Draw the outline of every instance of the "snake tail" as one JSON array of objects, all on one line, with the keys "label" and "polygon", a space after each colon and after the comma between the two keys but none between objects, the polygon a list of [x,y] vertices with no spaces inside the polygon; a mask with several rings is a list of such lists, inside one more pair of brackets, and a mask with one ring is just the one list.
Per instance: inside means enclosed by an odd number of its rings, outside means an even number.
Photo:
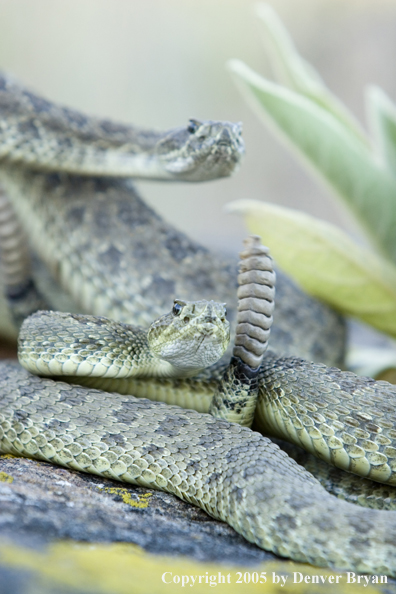
[{"label": "snake tail", "polygon": [[240,254],[240,273],[238,277],[238,303],[237,326],[232,358],[229,366],[225,371],[222,381],[218,385],[218,389],[215,393],[209,411],[213,416],[250,427],[253,422],[258,396],[258,376],[264,353],[267,348],[273,317],[276,277],[268,248],[262,246],[258,236],[250,236],[245,241],[245,249]]}]

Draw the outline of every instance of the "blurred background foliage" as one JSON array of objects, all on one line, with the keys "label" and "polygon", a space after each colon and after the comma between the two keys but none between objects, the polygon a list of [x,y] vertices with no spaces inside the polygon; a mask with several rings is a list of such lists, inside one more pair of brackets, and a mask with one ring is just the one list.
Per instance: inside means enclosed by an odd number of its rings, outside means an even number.
[{"label": "blurred background foliage", "polygon": [[[253,0],[103,0],[0,0],[0,68],[14,75],[48,98],[90,113],[161,129],[183,124],[190,117],[243,121],[247,153],[242,169],[234,178],[201,185],[139,183],[145,198],[170,221],[206,245],[235,255],[246,232],[242,220],[224,214],[223,205],[230,201],[245,198],[269,201],[299,209],[328,220],[354,232],[354,226],[330,199],[328,191],[318,186],[283,147],[263,128],[237,91],[224,64],[230,58],[237,57],[265,76],[271,76],[258,25],[253,13]],[[396,50],[396,2],[388,0],[273,0],[269,3],[276,10],[291,34],[301,54],[319,71],[330,88],[363,123],[364,119],[362,88],[370,82],[382,87],[392,98],[396,98],[396,77],[392,75]]]},{"label": "blurred background foliage", "polygon": [[[228,205],[227,210],[244,214],[250,232],[258,234],[269,247],[278,264],[295,279],[309,293],[329,303],[343,313],[353,315],[396,338],[396,181],[395,154],[396,104],[378,87],[369,86],[366,90],[367,119],[372,135],[366,134],[354,117],[330,91],[309,63],[299,56],[291,38],[274,10],[269,4],[261,3],[256,6],[257,17],[261,19],[265,39],[274,70],[283,84],[278,84],[261,76],[240,60],[230,60],[228,66],[242,92],[261,120],[292,150],[309,172],[334,191],[334,195],[354,218],[361,231],[361,242],[355,242],[337,226],[290,208],[254,200],[240,200]],[[363,237],[371,243],[371,249],[362,246]]]}]

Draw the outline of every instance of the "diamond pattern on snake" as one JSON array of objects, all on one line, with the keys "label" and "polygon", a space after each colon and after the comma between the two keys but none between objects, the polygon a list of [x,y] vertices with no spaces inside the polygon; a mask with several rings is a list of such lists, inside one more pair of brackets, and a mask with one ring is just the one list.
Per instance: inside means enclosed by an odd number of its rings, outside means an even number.
[{"label": "diamond pattern on snake", "polygon": [[[48,103],[6,78],[0,80],[0,109],[2,114],[0,179],[6,191],[4,211],[20,233],[26,235],[30,248],[12,258],[5,247],[5,280],[10,302],[23,301],[25,288],[40,284],[40,272],[26,264],[26,253],[36,252],[60,286],[66,288],[77,309],[102,317],[38,312],[23,323],[20,338],[20,361],[40,377],[7,362],[0,365],[1,451],[43,459],[73,468],[174,493],[234,527],[245,538],[282,556],[325,566],[396,575],[396,512],[362,508],[328,494],[315,478],[269,440],[250,427],[287,439],[339,468],[386,485],[387,494],[395,483],[395,387],[297,358],[298,354],[311,359],[336,362],[341,351],[342,329],[331,312],[302,295],[283,275],[278,275],[279,310],[269,350],[265,355],[274,301],[274,274],[267,250],[251,237],[241,257],[237,314],[235,264],[217,259],[163,221],[134,194],[129,176],[198,181],[232,173],[243,151],[239,125],[191,120],[186,128],[163,135],[102,122]],[[180,335],[182,354],[190,353],[185,363],[171,350],[149,348],[151,339],[174,324],[204,345],[197,365]],[[214,361],[205,341],[214,338],[213,358],[222,356],[230,333],[225,319],[224,301],[232,316],[232,359],[201,368]],[[171,313],[159,319],[147,332],[130,323],[148,327],[148,321],[165,312],[164,301],[177,297]],[[51,307],[59,297],[52,293],[52,279],[41,293]],[[127,227],[133,238],[132,260],[122,232]],[[173,405],[138,399],[130,395],[171,400]],[[286,313],[292,306],[297,316],[293,324]],[[173,406],[198,407],[200,413]],[[107,323],[103,316],[119,320]]]}]

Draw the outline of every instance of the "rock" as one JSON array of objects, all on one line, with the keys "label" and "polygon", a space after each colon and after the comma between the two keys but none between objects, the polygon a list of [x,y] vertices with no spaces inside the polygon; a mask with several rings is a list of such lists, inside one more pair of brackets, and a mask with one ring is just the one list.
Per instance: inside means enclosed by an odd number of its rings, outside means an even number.
[{"label": "rock", "polygon": [[184,502],[169,494],[133,486],[54,466],[43,462],[5,455],[0,457],[0,520],[1,534],[39,537],[44,543],[59,539],[72,539],[78,541],[107,542],[126,542],[133,543],[152,553],[167,555],[186,555],[200,561],[219,561],[247,565],[274,558],[274,556],[249,543],[226,524],[212,519],[203,511]]},{"label": "rock", "polygon": [[[227,590],[229,594],[240,590],[237,580],[242,579],[244,593],[255,586],[250,580],[264,571],[268,577],[268,591],[273,592],[273,572],[287,576],[288,583],[292,583],[293,573],[297,571],[304,575],[332,575],[332,572],[282,560],[246,541],[227,525],[211,518],[203,511],[188,504],[169,494],[133,486],[54,466],[44,462],[4,455],[0,459],[0,594],[124,594],[135,592],[168,592],[176,586],[167,582],[174,575],[201,575],[203,583],[194,585],[197,593],[207,591],[205,581],[210,575],[228,577]],[[377,592],[396,592],[396,581],[388,579],[388,584],[371,589]],[[313,585],[302,583],[299,592],[309,594]],[[338,592],[349,592],[346,577]],[[317,592],[329,591],[326,585],[315,585]],[[136,582],[140,586],[135,590],[132,584]]]}]

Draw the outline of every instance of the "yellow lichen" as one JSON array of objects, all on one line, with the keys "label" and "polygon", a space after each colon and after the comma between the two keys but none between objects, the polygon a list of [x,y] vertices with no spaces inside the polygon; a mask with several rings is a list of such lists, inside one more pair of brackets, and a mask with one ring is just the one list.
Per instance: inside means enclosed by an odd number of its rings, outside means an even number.
[{"label": "yellow lichen", "polygon": [[124,503],[129,505],[132,507],[142,509],[149,507],[149,501],[153,494],[149,492],[144,494],[138,495],[138,500],[134,499],[131,492],[125,488],[113,487],[109,488],[105,488],[100,488],[101,491],[106,493],[111,494],[117,495],[121,497]]},{"label": "yellow lichen", "polygon": [[6,473],[1,471],[0,474],[0,482],[8,483],[12,483],[14,479],[13,478],[12,476]]},{"label": "yellow lichen", "polygon": [[[243,593],[252,594],[263,592],[267,594],[281,594],[287,592],[294,594],[330,594],[335,591],[339,594],[360,594],[363,587],[366,594],[394,591],[391,584],[383,585],[348,583],[346,573],[329,571],[291,562],[263,563],[256,566],[238,567],[209,563],[201,563],[185,559],[151,555],[146,553],[136,546],[128,544],[96,544],[61,542],[50,545],[46,550],[37,551],[22,547],[3,541],[0,545],[0,566],[32,571],[31,586],[44,583],[53,592],[60,586],[67,586],[79,592],[94,592],[98,594],[135,594],[184,592],[192,583],[192,576],[196,579],[191,590],[195,594],[202,594],[214,590],[209,585],[211,581],[216,583],[215,591],[227,594]],[[285,588],[276,578],[282,575],[286,578]],[[323,576],[319,583],[312,583],[312,576]],[[256,584],[256,575],[261,576],[265,572],[266,582],[261,577]],[[340,576],[339,584],[335,585],[336,575]],[[297,582],[293,575],[297,574]]]}]

